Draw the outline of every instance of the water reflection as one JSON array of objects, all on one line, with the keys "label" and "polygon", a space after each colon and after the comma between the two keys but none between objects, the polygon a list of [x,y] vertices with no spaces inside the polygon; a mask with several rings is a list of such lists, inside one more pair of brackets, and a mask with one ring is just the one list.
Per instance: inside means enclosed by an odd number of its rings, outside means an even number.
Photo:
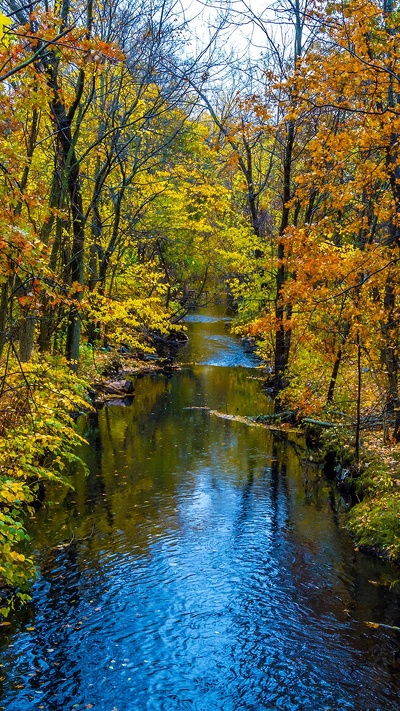
[{"label": "water reflection", "polygon": [[276,439],[266,430],[211,416],[199,406],[239,415],[264,414],[270,406],[251,370],[196,365],[168,379],[161,375],[137,379],[135,399],[129,408],[111,407],[80,422],[89,443],[82,451],[90,471],[87,478],[76,472],[74,493],[56,489],[52,493],[53,503],[40,510],[33,535],[42,570],[30,606],[14,617],[11,628],[3,627],[2,655],[4,686],[0,707],[9,711],[96,709],[103,711],[174,711],[179,708],[194,711],[241,711],[245,709],[395,711],[399,706],[399,676],[398,635],[387,628],[367,628],[365,620],[399,626],[398,587],[391,590],[380,583],[400,575],[380,562],[356,554],[348,538],[337,528],[337,497],[315,468],[301,465],[302,442]]}]

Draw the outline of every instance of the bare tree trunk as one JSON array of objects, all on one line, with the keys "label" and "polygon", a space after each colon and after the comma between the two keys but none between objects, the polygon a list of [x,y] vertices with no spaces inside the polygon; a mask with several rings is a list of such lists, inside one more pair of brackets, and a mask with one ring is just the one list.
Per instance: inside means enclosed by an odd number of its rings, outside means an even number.
[{"label": "bare tree trunk", "polygon": [[398,380],[399,367],[398,354],[398,334],[397,321],[395,313],[395,303],[396,299],[393,281],[390,274],[385,285],[384,305],[386,316],[386,321],[382,328],[382,332],[385,344],[382,353],[382,358],[386,368],[388,385],[386,407],[388,413],[395,415],[394,438],[400,442],[400,418]]},{"label": "bare tree trunk", "polygon": [[82,295],[81,287],[83,283],[85,232],[85,220],[83,209],[79,163],[75,149],[75,142],[72,135],[71,123],[83,90],[84,77],[82,71],[79,77],[75,101],[68,113],[61,99],[57,76],[58,66],[58,59],[51,54],[47,66],[48,84],[52,92],[50,106],[56,130],[62,171],[65,177],[72,220],[72,241],[68,272],[69,282],[73,289],[75,284],[79,289],[72,290],[72,295],[77,307],[71,307],[68,319],[66,349],[67,360],[71,362],[71,369],[76,370],[79,353],[81,326],[79,311],[79,305]]},{"label": "bare tree trunk", "polygon": [[361,357],[361,347],[360,334],[358,329],[357,332],[356,340],[357,348],[357,399],[356,420],[355,443],[355,452],[357,464],[359,462],[360,452],[360,437],[361,415],[361,402],[362,380]]}]

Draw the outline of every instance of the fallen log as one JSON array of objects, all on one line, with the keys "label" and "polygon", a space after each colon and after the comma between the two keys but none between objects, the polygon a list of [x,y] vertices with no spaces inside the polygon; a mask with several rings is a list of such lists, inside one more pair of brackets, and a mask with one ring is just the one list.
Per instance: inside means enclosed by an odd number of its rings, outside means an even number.
[{"label": "fallen log", "polygon": [[280,421],[290,420],[295,417],[295,412],[291,411],[283,411],[279,413],[260,415],[254,416],[252,419],[256,422]]},{"label": "fallen log", "polygon": [[325,428],[337,427],[338,426],[344,426],[339,423],[334,422],[322,421],[307,417],[301,419],[301,423],[304,423]]},{"label": "fallen log", "polygon": [[299,434],[300,430],[293,428],[289,428],[283,425],[274,424],[270,424],[261,421],[257,421],[252,417],[236,415],[232,415],[207,408],[201,407],[184,409],[200,409],[208,411],[209,415],[217,417],[222,419],[239,422],[254,427],[261,427],[275,433],[279,433],[282,435],[286,436],[290,434]]}]

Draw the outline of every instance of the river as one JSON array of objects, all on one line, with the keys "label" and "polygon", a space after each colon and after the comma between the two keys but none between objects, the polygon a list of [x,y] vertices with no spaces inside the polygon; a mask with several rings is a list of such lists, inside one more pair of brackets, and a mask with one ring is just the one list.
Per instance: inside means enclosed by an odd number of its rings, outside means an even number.
[{"label": "river", "polygon": [[265,429],[209,414],[208,408],[230,416],[268,413],[271,404],[262,389],[255,361],[227,331],[226,317],[217,310],[188,318],[189,343],[180,354],[183,369],[169,376],[154,374],[135,379],[136,395],[130,407],[107,407],[78,423],[89,444],[81,449],[90,474],[73,473],[74,491],[55,488],[37,515],[30,532],[40,572],[32,592],[33,601],[11,618],[12,625],[1,628],[0,650],[2,686],[0,709],[7,711],[68,711],[90,709],[101,711],[398,711],[400,704],[400,634],[389,627],[370,627],[367,622],[399,627],[399,585],[388,585],[400,577],[399,570],[357,551],[339,523],[344,503],[308,456],[301,438],[277,436]]}]

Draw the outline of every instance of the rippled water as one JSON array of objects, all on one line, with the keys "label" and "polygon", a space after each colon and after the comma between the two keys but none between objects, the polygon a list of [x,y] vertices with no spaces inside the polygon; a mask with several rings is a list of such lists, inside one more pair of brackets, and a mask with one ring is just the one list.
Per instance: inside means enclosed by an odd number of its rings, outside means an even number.
[{"label": "rippled water", "polygon": [[188,361],[193,361],[203,365],[212,365],[220,367],[242,367],[251,368],[256,366],[258,361],[251,353],[246,352],[239,340],[231,337],[228,333],[226,327],[230,325],[231,319],[226,315],[218,315],[218,310],[216,316],[202,313],[193,313],[186,317],[186,322],[189,326],[190,332],[190,341],[180,354],[181,359]]},{"label": "rippled water", "polygon": [[266,413],[271,405],[261,390],[254,359],[224,329],[225,318],[194,316],[188,325],[192,340],[181,358],[203,364],[187,366],[170,378],[160,375],[144,377],[136,381],[136,396],[130,408],[109,407],[79,423],[89,442],[83,451],[90,475],[75,474],[75,491],[54,490],[50,502],[39,512],[32,533],[41,574],[33,590],[33,603],[13,618],[11,626],[2,628],[1,656],[3,685],[0,707],[9,711],[68,711],[92,708],[101,711],[252,711],[281,709],[285,711],[397,711],[400,703],[399,634],[387,627],[370,628],[365,621],[399,626],[399,586],[387,586],[400,572],[358,553],[338,524],[341,502],[306,456],[301,440],[276,438],[266,430],[210,415],[204,406],[232,416]]}]

